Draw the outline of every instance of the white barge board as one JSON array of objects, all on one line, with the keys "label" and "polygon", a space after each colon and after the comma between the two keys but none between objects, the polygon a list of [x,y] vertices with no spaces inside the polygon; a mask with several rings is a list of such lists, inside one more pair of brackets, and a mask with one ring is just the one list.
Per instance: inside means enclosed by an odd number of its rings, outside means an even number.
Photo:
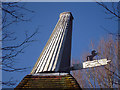
[{"label": "white barge board", "polygon": [[73,67],[72,65],[71,70],[80,70],[81,69],[94,67],[98,66],[107,65],[109,61],[110,62],[112,60],[102,59],[101,59],[99,60],[88,61],[78,64],[73,64]]}]

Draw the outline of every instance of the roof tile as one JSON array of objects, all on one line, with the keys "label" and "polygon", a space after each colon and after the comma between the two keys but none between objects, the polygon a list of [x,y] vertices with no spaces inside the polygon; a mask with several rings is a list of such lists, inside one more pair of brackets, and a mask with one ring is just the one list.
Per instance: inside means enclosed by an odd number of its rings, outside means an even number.
[{"label": "roof tile", "polygon": [[24,77],[24,78],[18,85],[15,89],[20,88],[54,88],[52,89],[56,88],[69,89],[75,88],[78,89],[80,89],[80,87],[76,80],[75,79],[72,75],[68,73],[69,74],[63,75],[56,76],[58,75],[54,76],[45,76],[35,75],[37,76],[33,75],[28,75]]}]

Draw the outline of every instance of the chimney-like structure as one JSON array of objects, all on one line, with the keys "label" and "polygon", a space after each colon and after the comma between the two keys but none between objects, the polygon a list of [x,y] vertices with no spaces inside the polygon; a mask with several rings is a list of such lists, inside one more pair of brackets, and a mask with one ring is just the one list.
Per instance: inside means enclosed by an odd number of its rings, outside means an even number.
[{"label": "chimney-like structure", "polygon": [[71,52],[71,48],[72,32],[72,23],[73,17],[71,13],[69,12],[64,12],[60,14],[60,17],[57,24],[56,25],[48,41],[43,50],[34,67],[31,73],[32,74],[36,74],[42,72],[47,72],[51,71],[56,72],[70,72],[70,66]]},{"label": "chimney-like structure", "polygon": [[60,89],[72,90],[76,89],[80,90],[81,89],[79,85],[75,79],[70,73],[70,65],[71,53],[71,49],[72,31],[72,23],[73,17],[71,13],[69,12],[64,12],[60,14],[60,17],[57,24],[56,25],[48,41],[41,54],[32,70],[32,72],[28,75],[26,75],[22,81],[16,86],[15,90],[17,90],[23,88],[27,89],[28,88],[37,89],[37,88],[41,90],[46,89]]}]

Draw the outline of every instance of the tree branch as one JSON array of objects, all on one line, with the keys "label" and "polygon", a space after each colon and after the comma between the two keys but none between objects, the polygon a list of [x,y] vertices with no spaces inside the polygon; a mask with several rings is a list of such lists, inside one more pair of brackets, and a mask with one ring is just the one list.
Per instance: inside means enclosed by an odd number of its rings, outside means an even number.
[{"label": "tree branch", "polygon": [[[113,9],[114,11],[110,10],[103,2],[99,3],[101,2],[96,2],[97,4],[101,6],[110,13],[116,17],[120,18],[120,16],[115,13],[115,9],[114,7]],[[113,5],[112,6],[113,8]]]}]

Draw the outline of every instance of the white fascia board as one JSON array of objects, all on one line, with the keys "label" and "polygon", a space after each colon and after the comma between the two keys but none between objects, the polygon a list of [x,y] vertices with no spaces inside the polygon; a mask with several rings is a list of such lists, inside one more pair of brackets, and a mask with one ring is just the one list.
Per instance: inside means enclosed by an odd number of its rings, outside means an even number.
[{"label": "white fascia board", "polygon": [[99,66],[107,65],[109,61],[110,62],[112,60],[102,59],[101,59],[99,60],[88,61],[81,63],[77,64],[73,64],[73,66],[69,69],[74,70],[80,70],[81,69],[94,67]]}]

